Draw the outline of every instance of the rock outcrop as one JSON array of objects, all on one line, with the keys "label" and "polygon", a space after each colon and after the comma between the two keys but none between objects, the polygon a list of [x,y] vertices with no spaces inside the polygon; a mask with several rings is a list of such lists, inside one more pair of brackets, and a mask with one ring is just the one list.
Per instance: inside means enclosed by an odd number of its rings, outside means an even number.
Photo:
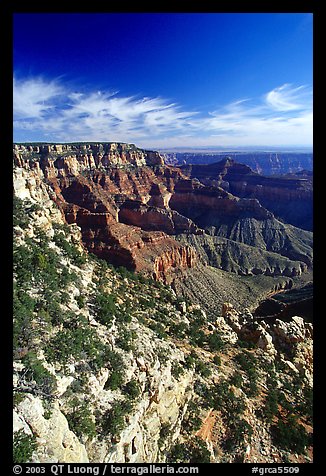
[{"label": "rock outcrop", "polygon": [[113,165],[124,165],[129,164],[137,166],[148,165],[164,165],[164,158],[158,152],[152,151],[147,151],[137,148],[134,144],[118,143],[110,142],[112,143],[70,144],[53,144],[31,145],[27,146],[20,144],[14,145],[14,155],[17,165],[23,165],[27,156],[31,162],[41,159],[43,168],[47,169],[46,174],[51,176],[51,170],[57,169],[60,175],[68,175],[88,169],[103,168]]},{"label": "rock outcrop", "polygon": [[[303,318],[298,316],[293,316],[287,323],[278,319],[268,324],[265,320],[256,321],[250,311],[246,310],[242,312],[237,311],[231,303],[223,303],[222,316],[225,320],[219,320],[215,323],[220,327],[226,324],[236,333],[239,339],[253,343],[270,355],[274,356],[279,352],[285,352],[285,356],[291,351],[293,364],[291,368],[298,372],[303,372],[306,377],[312,385],[313,371],[313,327],[311,323],[305,322]],[[306,355],[306,360],[303,364],[303,356]]]},{"label": "rock outcrop", "polygon": [[121,207],[119,211],[118,218],[120,222],[130,225],[137,226],[144,230],[164,230],[165,233],[172,235],[177,235],[182,233],[193,234],[204,234],[203,230],[201,230],[188,218],[173,210],[159,207],[148,206],[140,202],[130,200],[126,200]]},{"label": "rock outcrop", "polygon": [[59,401],[54,404],[49,418],[44,417],[45,412],[41,398],[28,394],[16,408],[14,415],[14,432],[24,429],[27,426],[37,438],[38,446],[37,457],[32,461],[36,463],[88,463],[89,461],[85,445],[80,442],[77,437],[69,428],[68,422],[66,418],[59,408]]}]

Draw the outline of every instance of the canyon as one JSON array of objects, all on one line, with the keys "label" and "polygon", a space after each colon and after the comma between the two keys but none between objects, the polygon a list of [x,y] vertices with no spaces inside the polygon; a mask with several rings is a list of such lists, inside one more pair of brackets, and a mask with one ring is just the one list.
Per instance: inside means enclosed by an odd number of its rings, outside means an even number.
[{"label": "canyon", "polygon": [[174,165],[191,164],[195,165],[204,164],[212,164],[218,162],[225,157],[228,156],[236,162],[247,165],[255,172],[262,175],[290,175],[301,173],[312,175],[313,165],[313,151],[308,149],[304,150],[297,149],[289,150],[282,150],[282,147],[278,150],[268,151],[263,149],[257,150],[248,148],[247,150],[230,150],[216,151],[203,148],[202,151],[199,147],[198,150],[179,151],[175,151],[164,149],[160,149],[167,164]]},{"label": "canyon", "polygon": [[[195,267],[197,263],[202,262],[214,267],[243,275],[298,276],[312,266],[312,233],[296,226],[299,210],[302,224],[310,222],[312,215],[312,183],[307,178],[289,179],[264,177],[252,172],[250,168],[227,159],[213,165],[172,167],[164,165],[163,157],[157,152],[141,150],[132,145],[111,143],[107,144],[14,146],[14,162],[17,167],[31,171],[46,181],[53,191],[53,198],[65,217],[67,223],[75,223],[81,227],[83,242],[89,251],[117,266],[121,265],[133,270],[170,283],[179,271]],[[257,256],[257,248],[262,256],[260,260]]]},{"label": "canyon", "polygon": [[[210,166],[168,166],[159,152],[140,149],[131,144],[108,143],[14,144],[14,418],[15,444],[18,448],[29,438],[29,461],[37,463],[80,462],[144,463],[153,462],[312,462],[310,404],[313,366],[312,357],[313,324],[300,317],[298,305],[283,318],[278,309],[272,317],[263,301],[292,291],[310,299],[312,292],[313,240],[312,231],[294,225],[297,218],[286,205],[292,200],[307,213],[303,221],[309,223],[312,185],[307,178],[259,177],[247,167],[227,158]],[[293,432],[295,444],[286,440],[281,431],[284,421]],[[279,406],[270,410],[273,397]]]}]

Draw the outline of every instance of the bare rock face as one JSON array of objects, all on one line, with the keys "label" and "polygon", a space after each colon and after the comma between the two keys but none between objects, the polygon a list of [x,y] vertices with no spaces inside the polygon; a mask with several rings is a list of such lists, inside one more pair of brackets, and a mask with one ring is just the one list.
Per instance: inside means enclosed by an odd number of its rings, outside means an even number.
[{"label": "bare rock face", "polygon": [[227,158],[216,163],[208,165],[186,165],[180,167],[183,173],[190,178],[197,178],[203,183],[207,185],[217,185],[229,192],[243,198],[254,198],[258,199],[261,205],[274,213],[288,223],[307,230],[312,230],[312,201],[313,197],[312,176],[306,175],[286,176],[282,177],[278,176],[263,176],[254,172],[246,165],[240,164],[229,158]]},{"label": "bare rock face", "polygon": [[251,170],[247,167],[226,160],[219,165],[192,167],[164,167],[162,156],[156,152],[139,149],[132,144],[105,143],[93,144],[70,144],[14,145],[14,163],[19,171],[27,174],[33,191],[43,179],[51,188],[50,194],[64,215],[69,224],[75,223],[81,227],[83,241],[88,250],[111,262],[171,283],[177,270],[187,269],[199,262],[241,275],[298,276],[312,265],[312,240],[311,233],[295,229],[276,220],[272,213],[261,204],[254,194],[249,196],[239,191],[240,198],[230,193],[232,184],[238,182],[244,185],[244,176],[253,180]]},{"label": "bare rock face", "polygon": [[156,279],[160,279],[167,283],[169,281],[168,274],[172,271],[176,272],[180,269],[191,268],[195,266],[197,260],[197,256],[194,250],[190,247],[179,247],[172,250],[169,249],[155,258],[154,267],[154,276]]},{"label": "bare rock face", "polygon": [[242,200],[225,191],[221,188],[216,186],[206,186],[195,180],[183,180],[177,181],[174,192],[170,200],[170,205],[173,209],[195,221],[196,224],[201,227],[214,226],[226,217],[234,219],[244,216],[247,213],[253,218],[260,220],[272,217],[272,214],[262,207],[256,199],[248,199]]},{"label": "bare rock face", "polygon": [[165,233],[173,235],[176,234],[185,233],[202,234],[203,232],[189,219],[173,210],[151,206],[148,206],[139,202],[128,200],[126,200],[120,209],[118,217],[120,222],[140,227],[144,230],[164,230]]},{"label": "bare rock face", "polygon": [[51,176],[55,168],[58,174],[62,176],[88,169],[99,168],[104,168],[111,165],[124,164],[130,164],[138,166],[147,165],[151,166],[164,164],[164,159],[157,151],[147,151],[137,148],[133,144],[117,143],[93,144],[50,144],[38,146],[27,146],[15,144],[14,149],[14,158],[17,165],[21,164],[21,161],[25,162],[27,156],[32,163],[36,158],[42,161],[42,168],[46,169],[46,176]]},{"label": "bare rock face", "polygon": [[311,323],[305,322],[303,318],[298,316],[293,316],[288,323],[278,319],[268,325],[265,321],[258,322],[253,320],[251,313],[237,311],[232,304],[225,302],[222,308],[222,316],[217,323],[220,329],[223,327],[220,321],[224,320],[224,329],[226,325],[236,334],[238,339],[253,343],[270,355],[276,355],[278,351],[282,352],[291,349],[294,354],[293,364],[291,364],[295,369],[301,371],[306,374],[308,380],[312,380],[312,372],[313,360],[312,355],[313,327]]},{"label": "bare rock face", "polygon": [[286,323],[278,319],[277,318],[273,327],[274,334],[280,339],[286,343],[291,344],[304,341],[307,338],[311,338],[311,324],[306,326],[303,318],[297,316],[293,316],[291,322]]},{"label": "bare rock face", "polygon": [[86,450],[84,445],[80,443],[75,434],[69,430],[69,426],[67,420],[57,405],[53,410],[49,419],[44,418],[44,410],[42,402],[39,397],[35,397],[32,395],[27,395],[25,399],[19,404],[18,409],[22,423],[22,425],[28,425],[32,430],[35,435],[41,439],[38,451],[38,463],[57,463],[63,461],[69,463],[88,463],[89,461]]},{"label": "bare rock face", "polygon": [[261,328],[259,338],[257,342],[257,346],[265,351],[270,354],[275,354],[277,353],[275,348],[273,344],[273,339],[271,335],[263,328]]},{"label": "bare rock face", "polygon": [[[166,185],[155,180],[155,175],[149,166],[162,166],[163,159],[158,152],[143,151],[127,144],[102,144],[95,146],[84,145],[82,149],[72,145],[43,146],[37,151],[26,150],[23,146],[14,150],[14,162],[19,170],[25,170],[25,175],[34,177],[36,189],[44,177],[54,192],[53,199],[62,211],[68,223],[75,223],[81,228],[83,241],[88,250],[116,265],[121,265],[135,271],[140,271],[156,279],[170,282],[174,274],[185,268],[194,266],[196,262],[196,253],[191,247],[180,244],[166,234],[173,234],[181,230],[185,232],[198,232],[196,225],[186,218],[174,211],[145,205],[149,201],[167,205],[171,194],[167,189]],[[123,169],[115,168],[111,165],[127,165],[141,167],[134,172],[128,171],[128,167]],[[35,162],[34,151],[39,160]]]}]

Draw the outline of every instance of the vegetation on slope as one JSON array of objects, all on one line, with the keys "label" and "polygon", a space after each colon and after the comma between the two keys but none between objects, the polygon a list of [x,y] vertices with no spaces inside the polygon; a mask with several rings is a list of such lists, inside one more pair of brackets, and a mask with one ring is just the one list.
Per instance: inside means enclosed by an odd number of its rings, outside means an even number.
[{"label": "vegetation on slope", "polygon": [[[171,288],[120,267],[116,269],[104,261],[84,252],[71,227],[57,223],[47,232],[37,224],[38,208],[29,202],[14,199],[14,360],[19,366],[14,403],[17,409],[28,393],[41,397],[49,419],[57,396],[58,377],[71,378],[71,383],[60,397],[61,406],[71,429],[81,441],[104,440],[113,446],[142,399],[150,395],[150,377],[143,383],[137,381],[128,371],[129,358],[142,358],[139,328],[156,342],[156,356],[162,369],[169,364],[173,378],[178,382],[187,371],[194,376],[192,396],[181,419],[180,436],[172,442],[174,428],[168,424],[162,425],[158,437],[161,460],[172,462],[207,462],[213,458],[201,434],[207,412],[213,411],[215,433],[211,439],[221,461],[234,461],[243,458],[247,445],[257,437],[257,421],[261,421],[268,429],[273,445],[289,452],[305,453],[311,439],[302,423],[311,424],[311,393],[302,379],[295,383],[294,375],[266,359],[262,351],[244,342],[230,343],[214,326],[213,316],[207,317],[200,307],[177,297]],[[33,436],[15,432],[15,462],[31,461],[38,450]],[[99,375],[104,370],[108,372],[104,388],[110,397],[105,408],[95,407],[89,393],[91,377]],[[169,353],[172,345],[179,349],[184,357],[171,363]],[[276,384],[270,384],[270,373],[275,375]],[[255,407],[257,416],[251,415]]]}]

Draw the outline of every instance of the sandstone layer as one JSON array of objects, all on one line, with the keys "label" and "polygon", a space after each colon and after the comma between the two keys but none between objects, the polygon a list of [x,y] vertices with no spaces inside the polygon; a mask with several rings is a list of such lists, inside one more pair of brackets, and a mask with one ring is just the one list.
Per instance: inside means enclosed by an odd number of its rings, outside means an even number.
[{"label": "sandstone layer", "polygon": [[[249,167],[226,160],[207,166],[168,167],[163,165],[163,157],[156,152],[141,150],[130,144],[74,144],[14,145],[14,162],[17,168],[30,171],[48,184],[54,193],[52,197],[63,213],[68,223],[75,223],[81,227],[83,241],[88,250],[116,265],[121,265],[168,282],[173,281],[178,272],[196,266],[202,246],[195,237],[202,235],[205,243],[210,240],[207,234],[221,237],[219,243],[226,239],[223,247],[217,245],[213,254],[220,257],[209,261],[210,265],[242,274],[297,275],[312,265],[312,234],[276,220],[271,211],[272,207],[262,206],[266,201],[288,203],[309,197],[310,190],[305,180],[268,179],[252,172]],[[264,265],[257,257],[256,249],[261,249],[268,263]],[[240,244],[252,246],[247,251]],[[185,238],[175,240],[180,234]],[[277,253],[272,256],[265,253]]]},{"label": "sandstone layer", "polygon": [[254,198],[258,199],[262,206],[273,212],[272,213],[286,222],[301,228],[312,230],[312,205],[313,198],[312,175],[301,173],[283,176],[263,176],[252,171],[248,166],[238,163],[231,159],[225,159],[214,164],[206,165],[189,165],[181,166],[182,173],[191,178],[197,178],[203,183],[209,185],[214,184],[220,186],[227,191],[237,196],[245,198]]}]

